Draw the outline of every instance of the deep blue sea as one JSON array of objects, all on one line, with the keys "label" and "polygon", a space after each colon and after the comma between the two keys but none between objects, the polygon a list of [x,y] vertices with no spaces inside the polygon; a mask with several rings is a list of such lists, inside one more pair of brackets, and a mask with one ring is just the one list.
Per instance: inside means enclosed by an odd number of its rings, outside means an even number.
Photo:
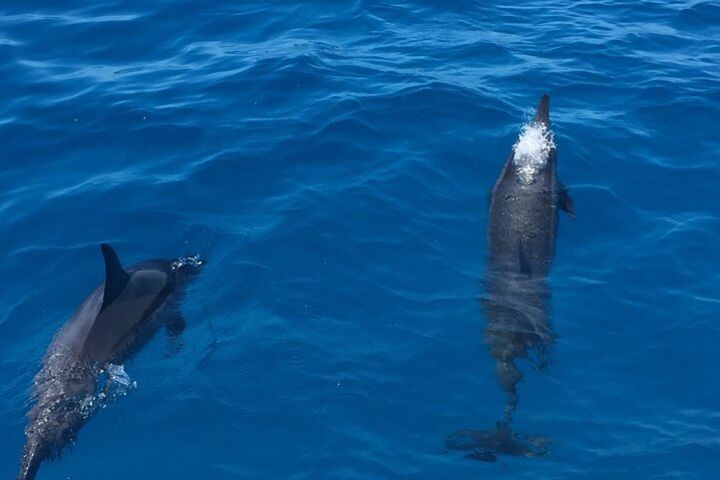
[{"label": "deep blue sea", "polygon": [[[209,264],[187,291],[181,308],[188,325],[181,351],[169,357],[163,330],[124,366],[137,387],[92,417],[60,460],[42,466],[38,479],[682,479],[720,479],[720,3],[713,1],[371,1],[9,1],[0,6],[0,478],[13,479],[19,465],[30,385],[52,336],[104,277],[99,243],[111,242],[125,262],[200,253]],[[575,202],[575,221],[561,213],[552,274],[552,327],[557,336],[550,365],[539,372],[525,361],[513,429],[552,440],[549,453],[541,458],[502,455],[493,463],[472,460],[445,448],[444,437],[459,429],[489,429],[502,417],[505,400],[482,334],[487,321],[480,306],[486,262],[488,193],[521,129],[543,93],[549,93],[560,177]]]}]

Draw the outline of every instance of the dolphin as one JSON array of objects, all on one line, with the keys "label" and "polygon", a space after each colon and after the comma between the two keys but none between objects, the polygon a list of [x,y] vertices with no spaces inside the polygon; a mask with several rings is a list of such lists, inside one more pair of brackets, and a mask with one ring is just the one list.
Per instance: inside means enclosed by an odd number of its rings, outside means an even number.
[{"label": "dolphin", "polygon": [[507,397],[504,420],[489,430],[460,430],[446,437],[445,444],[448,449],[466,452],[465,458],[494,463],[498,454],[528,457],[542,457],[548,453],[549,439],[516,433],[511,428],[512,416],[517,405],[517,385],[523,377],[515,360],[527,357],[536,369],[543,369],[549,362],[555,335],[550,324],[550,288],[547,279],[554,254],[558,225],[558,209],[574,216],[573,202],[566,189],[558,179],[556,149],[550,125],[550,98],[543,94],[533,120],[524,127],[491,191],[488,212],[488,255],[482,304],[487,320],[484,340],[495,362],[498,380]]},{"label": "dolphin", "polygon": [[181,258],[174,260],[149,260],[124,269],[114,250],[107,244],[102,244],[101,249],[105,265],[105,281],[88,296],[62,328],[56,333],[45,354],[39,373],[35,376],[32,389],[34,404],[27,414],[26,439],[17,480],[33,480],[42,462],[59,456],[62,450],[74,440],[80,427],[92,416],[96,391],[100,386],[102,377],[114,364],[121,364],[142,347],[164,323],[172,337],[180,335],[185,323],[179,315],[177,300],[184,284],[198,273],[205,263],[198,256]]},{"label": "dolphin", "polygon": [[574,216],[573,203],[566,189],[558,179],[556,152],[549,116],[549,96],[542,95],[533,120],[523,129],[491,191],[488,218],[488,257],[484,284],[485,292],[482,302],[487,320],[484,341],[496,363],[496,369],[499,382],[508,399],[504,421],[509,421],[517,403],[517,385],[522,377],[516,363],[517,358],[528,358],[538,370],[548,365],[555,338],[549,319],[550,288],[547,279],[553,258],[558,227],[558,209]]},{"label": "dolphin", "polygon": [[542,457],[548,453],[549,439],[514,432],[511,427],[512,417],[518,403],[517,384],[523,378],[515,360],[525,358],[538,370],[548,365],[555,338],[549,319],[550,286],[547,279],[553,258],[558,224],[558,209],[574,216],[573,203],[566,189],[558,179],[556,152],[549,116],[549,97],[543,94],[532,121],[524,127],[491,191],[488,218],[488,258],[485,272],[482,305],[487,321],[483,340],[495,361],[498,381],[507,398],[504,419],[489,430],[462,429],[445,438],[446,449],[466,452],[466,458],[494,463],[498,454],[528,457]]}]

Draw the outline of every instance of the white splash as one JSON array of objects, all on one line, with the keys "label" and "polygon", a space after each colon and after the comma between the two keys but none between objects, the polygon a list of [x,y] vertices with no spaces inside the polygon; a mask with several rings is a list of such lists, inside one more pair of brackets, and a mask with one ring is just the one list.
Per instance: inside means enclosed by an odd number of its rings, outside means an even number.
[{"label": "white splash", "polygon": [[123,365],[108,364],[107,368],[108,378],[108,382],[116,388],[117,392],[123,395],[127,394],[128,391],[137,387],[137,383],[131,379],[125,370]]},{"label": "white splash", "polygon": [[81,414],[86,419],[98,410],[106,408],[112,402],[120,397],[126,396],[129,392],[137,387],[137,382],[131,379],[125,371],[124,365],[109,364],[101,370],[98,385],[102,385],[102,389],[94,395],[90,395],[83,399],[81,403]]},{"label": "white splash", "polygon": [[513,148],[514,153],[513,162],[517,169],[522,184],[528,185],[533,183],[535,175],[546,165],[550,152],[555,146],[552,131],[548,130],[544,124],[533,122],[523,126],[519,137]]}]

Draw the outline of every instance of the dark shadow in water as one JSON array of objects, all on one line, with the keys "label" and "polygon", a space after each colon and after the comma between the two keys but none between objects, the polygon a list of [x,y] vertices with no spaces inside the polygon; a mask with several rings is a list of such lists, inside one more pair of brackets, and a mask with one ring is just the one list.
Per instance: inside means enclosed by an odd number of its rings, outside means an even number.
[{"label": "dark shadow in water", "polygon": [[469,459],[490,462],[496,461],[498,454],[527,457],[540,457],[546,455],[551,440],[543,437],[520,434],[512,431],[508,423],[498,422],[495,428],[491,430],[459,430],[446,438],[446,449],[466,452],[465,457]]}]

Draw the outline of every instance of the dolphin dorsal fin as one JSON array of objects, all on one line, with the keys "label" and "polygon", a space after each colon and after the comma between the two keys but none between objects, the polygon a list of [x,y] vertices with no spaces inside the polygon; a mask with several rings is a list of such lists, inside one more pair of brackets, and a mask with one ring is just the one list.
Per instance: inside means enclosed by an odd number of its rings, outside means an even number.
[{"label": "dolphin dorsal fin", "polygon": [[116,253],[110,245],[103,243],[101,249],[104,258],[105,266],[105,279],[103,301],[100,311],[101,312],[119,297],[129,282],[130,276],[123,268]]}]

